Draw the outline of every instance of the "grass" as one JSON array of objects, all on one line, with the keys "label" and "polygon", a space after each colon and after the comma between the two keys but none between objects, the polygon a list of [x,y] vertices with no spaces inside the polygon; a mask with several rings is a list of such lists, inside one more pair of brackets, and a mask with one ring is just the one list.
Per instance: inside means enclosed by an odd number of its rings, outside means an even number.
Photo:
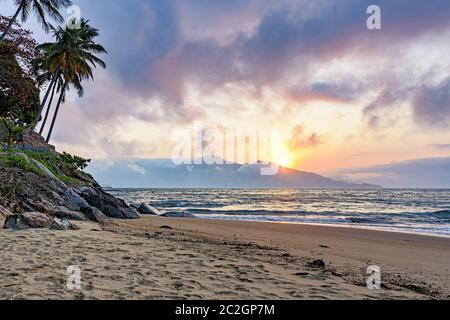
[{"label": "grass", "polygon": [[6,166],[11,167],[16,167],[28,172],[32,172],[39,175],[43,175],[43,172],[37,167],[25,158],[20,156],[14,155],[7,155],[5,156],[1,156],[0,159],[0,163],[2,163]]},{"label": "grass", "polygon": [[60,175],[56,175],[58,179],[65,183],[67,185],[79,185],[83,184],[83,182],[75,178],[71,177],[68,176],[63,174],[58,174]]},{"label": "grass", "polygon": [[[42,171],[30,161],[16,153],[23,153],[30,159],[36,160],[41,163],[46,167],[59,179],[66,184],[71,185],[78,185],[83,184],[83,182],[64,173],[57,169],[65,166],[58,154],[50,151],[46,152],[41,152],[25,150],[20,150],[0,148],[0,152],[4,152],[7,154],[0,157],[0,162],[9,167],[17,167],[29,172],[32,172],[41,175],[45,175]],[[84,176],[84,172],[80,171]]]}]

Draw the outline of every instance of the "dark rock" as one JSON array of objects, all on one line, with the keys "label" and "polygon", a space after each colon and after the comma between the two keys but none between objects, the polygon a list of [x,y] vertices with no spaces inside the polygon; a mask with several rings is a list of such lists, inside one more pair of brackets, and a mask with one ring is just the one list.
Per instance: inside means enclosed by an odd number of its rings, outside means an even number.
[{"label": "dark rock", "polygon": [[89,206],[88,202],[77,194],[72,188],[68,188],[65,192],[65,196],[67,201],[67,205],[68,209],[76,211],[80,211],[83,209],[81,208],[89,207]]},{"label": "dark rock", "polygon": [[6,218],[12,215],[13,215],[9,210],[0,205],[0,226],[5,224]]},{"label": "dark rock", "polygon": [[72,230],[72,226],[68,219],[64,218],[60,219],[58,218],[54,218],[53,222],[50,227],[51,230],[65,231],[66,230]]},{"label": "dark rock", "polygon": [[137,209],[139,213],[146,215],[161,215],[161,214],[157,209],[153,207],[148,205],[149,204],[142,203]]},{"label": "dark rock", "polygon": [[12,215],[6,218],[4,229],[23,230],[34,228],[49,228],[52,223],[52,218],[45,214],[38,212],[29,212],[19,215]]},{"label": "dark rock", "polygon": [[181,211],[179,212],[166,212],[160,215],[160,216],[164,217],[175,218],[196,218],[194,215],[186,212]]},{"label": "dark rock", "polygon": [[137,208],[138,210],[141,204],[133,203],[131,203],[130,206],[131,207],[137,210]]},{"label": "dark rock", "polygon": [[325,265],[326,266],[324,261],[319,259],[318,260],[314,260],[314,261],[308,264],[309,267],[319,269],[325,269]]},{"label": "dark rock", "polygon": [[81,221],[86,220],[86,217],[81,212],[77,211],[70,210],[64,207],[58,206],[60,207],[53,208],[52,210],[52,214],[56,217],[60,219],[66,219],[70,220]]},{"label": "dark rock", "polygon": [[83,207],[81,210],[84,215],[90,220],[96,222],[103,223],[105,222],[107,218],[103,213],[102,211],[95,207],[87,206],[89,207]]},{"label": "dark rock", "polygon": [[94,188],[83,187],[80,190],[82,198],[91,206],[95,207],[99,209],[107,216],[112,218],[125,219],[136,219],[140,217],[135,210],[129,206],[122,200],[118,199],[107,193],[102,189],[98,187]]},{"label": "dark rock", "polygon": [[8,215],[5,219],[4,225],[3,229],[11,229],[9,230],[15,229],[17,222],[18,215]]},{"label": "dark rock", "polygon": [[174,230],[173,229],[173,228],[169,226],[165,225],[161,226],[160,229]]}]

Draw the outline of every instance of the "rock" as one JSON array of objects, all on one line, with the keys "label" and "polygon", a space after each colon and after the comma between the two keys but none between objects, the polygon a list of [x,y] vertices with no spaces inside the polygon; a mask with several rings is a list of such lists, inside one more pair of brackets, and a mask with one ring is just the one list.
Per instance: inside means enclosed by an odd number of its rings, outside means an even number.
[{"label": "rock", "polygon": [[3,225],[5,222],[7,217],[13,215],[9,210],[0,205],[0,225]]},{"label": "rock", "polygon": [[53,221],[52,218],[45,214],[38,212],[30,212],[19,215],[12,215],[8,217],[5,222],[4,229],[23,230],[34,228],[49,228]]},{"label": "rock", "polygon": [[68,188],[65,192],[65,197],[67,201],[68,205],[68,209],[76,211],[82,211],[83,208],[89,207],[89,203],[85,200],[75,192],[72,188]]},{"label": "rock", "polygon": [[91,206],[95,207],[99,209],[108,217],[122,219],[135,219],[140,218],[136,211],[125,203],[125,201],[118,199],[107,193],[103,189],[99,188],[92,188],[84,187],[80,189],[82,198]]},{"label": "rock", "polygon": [[49,186],[53,191],[59,195],[63,195],[64,193],[64,189],[57,185],[58,184],[54,181],[56,180],[50,180],[49,182]]},{"label": "rock", "polygon": [[51,230],[65,231],[68,230],[77,230],[80,229],[76,226],[70,223],[68,219],[64,218],[60,219],[58,218],[54,218],[52,225],[50,227]]},{"label": "rock", "polygon": [[62,183],[46,166],[39,162],[33,159],[30,159],[30,161],[42,171],[45,175],[54,180]]},{"label": "rock", "polygon": [[8,229],[10,230],[15,229],[17,222],[17,215],[10,215],[6,217],[5,220],[4,224],[3,229]]},{"label": "rock", "polygon": [[169,226],[165,225],[161,226],[160,229],[174,230],[173,229],[173,228]]},{"label": "rock", "polygon": [[43,213],[37,212],[29,212],[18,216],[18,223],[19,221],[26,225],[30,226],[32,228],[48,228],[52,223],[52,218],[47,215]]},{"label": "rock", "polygon": [[86,218],[83,213],[76,211],[70,210],[64,207],[59,206],[57,207],[52,209],[52,214],[56,217],[60,219],[65,219],[78,221],[82,221],[86,220]]},{"label": "rock", "polygon": [[177,218],[197,218],[194,215],[186,212],[181,211],[179,212],[166,212],[160,215],[160,216],[164,217]]},{"label": "rock", "polygon": [[81,208],[81,212],[90,220],[96,222],[103,223],[105,222],[107,218],[103,213],[102,211],[95,207],[87,206],[89,207],[85,207]]},{"label": "rock", "polygon": [[133,203],[132,202],[129,206],[137,210],[138,210],[141,205],[142,204]]},{"label": "rock", "polygon": [[161,213],[155,208],[144,203],[142,203],[137,209],[139,213],[146,215],[161,215]]},{"label": "rock", "polygon": [[324,261],[319,259],[318,260],[314,260],[313,262],[308,264],[309,267],[319,269],[325,269],[325,265],[326,266]]}]

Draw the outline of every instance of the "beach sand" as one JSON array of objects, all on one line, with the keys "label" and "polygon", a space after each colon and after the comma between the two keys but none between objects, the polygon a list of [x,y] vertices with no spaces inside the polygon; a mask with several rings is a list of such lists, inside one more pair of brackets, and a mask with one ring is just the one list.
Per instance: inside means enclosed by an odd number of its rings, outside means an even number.
[{"label": "beach sand", "polygon": [[[144,217],[138,220],[111,221],[102,226],[90,222],[77,223],[82,229],[74,231],[31,230],[16,232],[0,230],[0,299],[431,299],[450,299],[450,239],[416,235],[322,226],[164,218],[156,217]],[[377,265],[381,268],[382,286],[381,290],[369,290],[366,286],[366,270],[369,265]],[[81,290],[68,290],[67,285],[67,268],[72,264],[81,268]],[[309,264],[318,259],[325,261],[325,268],[316,268]]]}]

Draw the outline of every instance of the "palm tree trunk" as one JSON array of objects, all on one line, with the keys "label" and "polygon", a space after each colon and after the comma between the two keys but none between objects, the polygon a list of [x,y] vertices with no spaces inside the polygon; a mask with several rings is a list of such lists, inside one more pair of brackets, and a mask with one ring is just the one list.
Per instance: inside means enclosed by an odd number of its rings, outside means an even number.
[{"label": "palm tree trunk", "polygon": [[0,37],[0,41],[3,41],[6,37],[6,36],[10,31],[12,29],[13,25],[16,20],[22,9],[22,6],[20,5],[17,10],[13,17],[10,20],[7,27],[4,31],[2,35]]},{"label": "palm tree trunk", "polygon": [[57,105],[53,118],[48,135],[47,136],[46,142],[49,143],[54,127],[61,103],[62,102],[66,87],[67,83],[68,82],[65,82],[61,90],[60,96],[58,101]]},{"label": "palm tree trunk", "polygon": [[56,81],[53,87],[49,103],[48,104],[47,109],[44,120],[41,126],[41,128],[39,132],[40,135],[42,136],[44,128],[45,128],[48,118],[50,111],[54,96],[56,87]]},{"label": "palm tree trunk", "polygon": [[55,85],[56,81],[56,74],[52,79],[46,93],[44,98],[41,104],[37,114],[35,118],[33,130],[35,130],[40,119],[44,108],[47,101],[49,95]]}]

